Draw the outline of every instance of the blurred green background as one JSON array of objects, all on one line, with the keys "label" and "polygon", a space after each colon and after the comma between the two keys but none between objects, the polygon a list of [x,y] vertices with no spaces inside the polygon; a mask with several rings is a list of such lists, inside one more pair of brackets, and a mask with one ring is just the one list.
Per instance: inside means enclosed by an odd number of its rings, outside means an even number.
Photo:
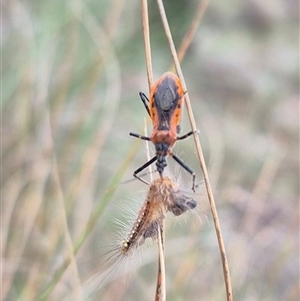
[{"label": "blurred green background", "polygon": [[[148,93],[145,64],[140,1],[18,1],[2,1],[2,148],[1,210],[2,300],[153,300],[156,283],[157,256],[156,243],[146,249],[140,268],[134,271],[126,282],[116,280],[91,291],[87,287],[88,280],[98,276],[105,247],[113,244],[115,218],[124,219],[122,207],[130,207],[134,199],[141,204],[147,187],[137,180],[114,186],[118,182],[132,179],[132,172],[146,161],[145,145],[127,134],[131,131],[143,133],[146,112],[138,96],[139,90]],[[295,1],[243,1],[211,1],[182,65],[213,188],[229,261],[235,300],[297,300],[299,296],[299,25],[299,3]],[[167,217],[166,241],[167,300],[225,300],[224,280],[216,237],[205,191],[201,185],[195,198],[198,203],[198,214],[188,214],[177,222],[171,215]],[[170,68],[171,58],[155,1],[149,1],[153,66],[155,79]],[[180,44],[193,18],[199,1],[164,1],[176,47]],[[196,172],[199,183],[202,177],[192,138],[176,144],[174,151]],[[185,111],[182,122],[182,134],[191,129]],[[181,175],[190,189],[190,176],[181,170]],[[170,170],[177,170],[176,164],[169,159]],[[74,246],[78,252],[75,258],[70,255]],[[152,126],[147,118],[149,133]]]}]

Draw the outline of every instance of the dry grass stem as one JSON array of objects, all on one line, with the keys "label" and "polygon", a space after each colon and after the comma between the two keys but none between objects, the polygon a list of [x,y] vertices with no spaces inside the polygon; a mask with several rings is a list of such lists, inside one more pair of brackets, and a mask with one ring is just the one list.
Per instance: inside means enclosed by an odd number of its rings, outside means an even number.
[{"label": "dry grass stem", "polygon": [[[216,207],[213,194],[209,180],[209,178],[204,158],[200,142],[198,135],[194,134],[194,138],[198,157],[203,174],[206,188],[210,205],[213,218],[220,251],[222,263],[225,282],[227,297],[228,301],[233,301],[231,281],[228,262],[227,259],[225,247],[222,235]],[[181,81],[184,90],[187,91],[187,89],[176,51],[167,19],[162,0],[157,0],[158,6],[165,32],[168,40],[171,53],[174,61],[175,67]],[[188,93],[185,93],[185,101],[190,122],[193,131],[196,131],[197,129]]]},{"label": "dry grass stem", "polygon": [[149,24],[148,11],[148,7],[147,0],[142,0],[142,16],[143,28],[143,32],[145,48],[146,65],[148,82],[149,90],[149,94],[151,88],[153,84],[153,74],[152,63],[151,54],[150,37]]},{"label": "dry grass stem", "polygon": [[[164,241],[163,237],[165,224],[163,220],[161,225],[158,226],[158,232],[159,260],[157,280],[157,286],[156,291],[155,300],[160,301],[164,301],[166,298],[165,272],[164,253]],[[149,91],[150,92],[153,85],[153,72],[151,54],[150,37],[149,24],[148,11],[148,7],[147,0],[142,0],[142,12],[143,28],[143,32],[145,48],[145,53],[147,74]],[[150,160],[150,155],[149,144],[147,141],[146,145],[147,153],[147,159]],[[149,168],[150,176],[150,180],[152,184],[153,178],[152,171],[152,167],[150,164]],[[145,123],[145,134],[147,137],[147,131],[146,120]]]},{"label": "dry grass stem", "polygon": [[158,244],[159,256],[158,273],[156,290],[155,301],[165,301],[166,299],[166,285],[165,272],[164,251],[164,225],[165,223],[163,219],[163,222],[161,226],[158,225]]}]

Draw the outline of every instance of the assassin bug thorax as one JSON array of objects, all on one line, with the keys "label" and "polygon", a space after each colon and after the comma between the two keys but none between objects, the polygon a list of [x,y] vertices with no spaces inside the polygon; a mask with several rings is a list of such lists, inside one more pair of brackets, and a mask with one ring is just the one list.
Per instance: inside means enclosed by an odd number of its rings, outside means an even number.
[{"label": "assassin bug thorax", "polygon": [[169,155],[181,166],[193,176],[193,184],[192,188],[195,192],[195,173],[172,152],[172,148],[177,140],[184,139],[195,133],[193,130],[182,136],[177,136],[180,130],[180,123],[182,111],[184,92],[179,78],[174,74],[170,72],[166,72],[155,82],[150,92],[150,101],[144,93],[140,92],[139,95],[153,123],[153,131],[150,137],[143,136],[135,133],[130,133],[130,135],[144,140],[150,141],[155,145],[156,155],[142,166],[134,171],[133,175],[144,182],[137,174],[156,161],[157,170],[162,178],[164,169],[167,165],[166,156]]}]

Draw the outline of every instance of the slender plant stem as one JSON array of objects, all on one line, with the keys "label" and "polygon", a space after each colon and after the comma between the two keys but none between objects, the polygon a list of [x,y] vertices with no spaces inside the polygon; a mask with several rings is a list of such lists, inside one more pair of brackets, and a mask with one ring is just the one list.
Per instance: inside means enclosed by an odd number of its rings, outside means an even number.
[{"label": "slender plant stem", "polygon": [[[233,300],[231,283],[229,267],[224,243],[222,235],[216,207],[213,194],[209,180],[209,178],[199,138],[198,135],[194,134],[194,138],[198,157],[203,174],[206,188],[210,205],[213,218],[221,256],[224,277],[226,290],[227,300],[231,301]],[[157,0],[157,2],[162,21],[166,35],[168,40],[171,53],[174,61],[175,67],[181,81],[184,91],[187,91],[187,89],[174,44],[168,22],[162,0]],[[185,93],[185,102],[191,126],[194,132],[197,130],[196,125],[188,93]]]},{"label": "slender plant stem", "polygon": [[158,273],[156,290],[155,301],[165,301],[166,299],[166,285],[165,272],[164,251],[164,233],[165,221],[163,218],[162,225],[158,225],[158,246],[159,256]]},{"label": "slender plant stem", "polygon": [[151,52],[150,37],[149,24],[148,11],[148,7],[147,0],[142,0],[142,12],[143,32],[145,49],[146,65],[148,82],[149,90],[149,94],[153,83],[153,74],[152,65]]},{"label": "slender plant stem", "polygon": [[[162,225],[158,225],[158,237],[159,259],[157,280],[157,284],[155,296],[155,301],[166,301],[166,291],[165,274],[164,251],[164,234],[165,224],[163,219]],[[151,56],[150,35],[149,26],[148,9],[147,0],[142,0],[142,12],[143,28],[145,49],[146,65],[148,82],[149,90],[149,95],[153,84],[153,73]],[[150,176],[150,181],[153,182],[152,168],[153,167],[149,166]],[[147,142],[147,155],[148,161],[150,158],[149,145]],[[147,132],[146,121],[145,123],[145,132],[147,136]]]}]

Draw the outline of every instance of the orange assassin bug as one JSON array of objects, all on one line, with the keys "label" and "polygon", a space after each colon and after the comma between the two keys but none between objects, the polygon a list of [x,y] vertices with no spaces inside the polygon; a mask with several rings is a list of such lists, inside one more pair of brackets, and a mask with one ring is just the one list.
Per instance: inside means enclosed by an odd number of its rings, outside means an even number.
[{"label": "orange assassin bug", "polygon": [[156,161],[157,170],[162,178],[162,176],[164,169],[167,165],[166,156],[169,155],[188,172],[192,175],[193,181],[192,189],[195,191],[195,182],[196,174],[172,152],[172,148],[177,140],[182,140],[194,134],[193,130],[184,135],[178,137],[177,135],[180,131],[180,122],[181,118],[184,92],[179,78],[174,74],[170,72],[166,72],[155,82],[150,92],[150,101],[144,93],[140,92],[139,95],[153,123],[153,131],[150,137],[143,136],[135,133],[130,132],[129,135],[145,140],[150,141],[155,145],[156,155],[138,169],[134,171],[133,176],[144,182],[137,174]]}]

